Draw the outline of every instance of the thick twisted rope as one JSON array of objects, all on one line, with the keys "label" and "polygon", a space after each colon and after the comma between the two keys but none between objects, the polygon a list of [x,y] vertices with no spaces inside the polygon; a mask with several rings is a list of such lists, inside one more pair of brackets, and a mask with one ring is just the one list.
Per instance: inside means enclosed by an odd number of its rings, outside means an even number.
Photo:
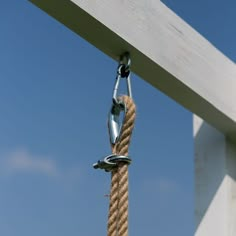
[{"label": "thick twisted rope", "polygon": [[[107,236],[128,236],[128,165],[124,163],[120,163],[118,167],[112,171],[111,176],[111,182],[110,201],[109,210],[108,227],[108,231]],[[135,113],[136,109],[133,100],[128,96],[122,96],[119,98],[126,106],[126,112],[119,140],[115,145],[112,145],[112,153],[114,154],[128,156],[128,150],[129,146],[135,119]]]}]

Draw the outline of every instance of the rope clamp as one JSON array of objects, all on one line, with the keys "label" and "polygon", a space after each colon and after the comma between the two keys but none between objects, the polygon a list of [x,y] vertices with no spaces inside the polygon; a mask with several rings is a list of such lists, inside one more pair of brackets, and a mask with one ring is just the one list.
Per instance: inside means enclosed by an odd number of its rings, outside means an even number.
[{"label": "rope clamp", "polygon": [[117,69],[117,74],[114,88],[113,93],[112,102],[112,106],[109,114],[108,121],[108,126],[110,138],[110,143],[115,144],[119,139],[122,126],[120,125],[119,118],[120,114],[122,111],[126,113],[126,107],[124,103],[120,100],[119,99],[118,94],[117,96],[121,78],[125,78],[126,79],[127,89],[127,95],[132,98],[132,94],[130,78],[130,67],[131,61],[128,53],[125,53],[125,54],[121,56],[121,59]]},{"label": "rope clamp", "polygon": [[130,157],[121,155],[112,154],[108,156],[106,156],[103,160],[99,160],[97,163],[93,164],[93,167],[96,169],[101,168],[99,169],[103,169],[107,172],[109,172],[111,171],[118,166],[119,163],[124,163],[129,165],[131,162],[131,161]]}]

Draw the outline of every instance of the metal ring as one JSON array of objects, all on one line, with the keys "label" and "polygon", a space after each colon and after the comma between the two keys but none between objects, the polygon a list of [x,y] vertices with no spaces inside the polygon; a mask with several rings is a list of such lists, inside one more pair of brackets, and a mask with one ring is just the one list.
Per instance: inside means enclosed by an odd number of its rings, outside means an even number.
[{"label": "metal ring", "polygon": [[118,73],[122,78],[126,78],[128,77],[130,73],[130,69],[131,61],[129,52],[126,52],[120,56],[120,62],[118,68]]},{"label": "metal ring", "polygon": [[129,52],[125,52],[122,56],[121,54],[120,60],[120,64],[124,64],[126,68],[127,71],[130,67],[131,63],[130,55]]},{"label": "metal ring", "polygon": [[129,76],[130,72],[130,67],[125,65],[126,64],[120,64],[118,67],[118,73],[121,77],[122,78],[127,78]]},{"label": "metal ring", "polygon": [[103,160],[99,160],[97,163],[93,164],[93,167],[96,169],[103,169],[107,172],[109,172],[113,170],[114,168],[118,167],[118,166],[119,163],[123,163],[128,165],[132,162],[131,161],[130,157],[122,155],[110,154],[112,155],[106,156]]}]

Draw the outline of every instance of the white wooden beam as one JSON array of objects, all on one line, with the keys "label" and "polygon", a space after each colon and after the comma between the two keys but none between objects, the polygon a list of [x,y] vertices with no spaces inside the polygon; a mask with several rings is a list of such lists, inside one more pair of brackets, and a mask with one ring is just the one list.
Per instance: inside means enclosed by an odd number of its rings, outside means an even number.
[{"label": "white wooden beam", "polygon": [[194,132],[195,160],[195,221],[196,225],[195,236],[232,236],[236,235],[236,154],[236,148],[235,143],[230,142],[224,135],[198,117],[194,115]]},{"label": "white wooden beam", "polygon": [[145,80],[175,100],[194,113],[198,115],[228,136],[236,140],[236,68],[234,63],[227,58],[198,33],[182,20],[162,3],[155,0],[91,0],[87,1],[81,0],[30,0],[35,4],[91,43],[108,55],[115,59],[125,51],[130,51],[132,58],[132,70]]}]

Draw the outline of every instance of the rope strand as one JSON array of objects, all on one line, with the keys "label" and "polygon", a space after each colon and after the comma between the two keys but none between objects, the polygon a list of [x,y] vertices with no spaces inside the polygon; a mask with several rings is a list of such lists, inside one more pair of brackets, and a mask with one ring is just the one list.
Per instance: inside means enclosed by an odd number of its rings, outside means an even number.
[{"label": "rope strand", "polygon": [[[112,171],[111,176],[111,183],[110,200],[107,233],[108,236],[128,236],[128,164],[121,163],[117,168]],[[128,156],[128,150],[133,129],[134,125],[136,108],[134,103],[132,99],[128,96],[122,96],[119,98],[126,106],[126,111],[119,141],[114,145],[112,145],[112,153],[114,154]]]}]

